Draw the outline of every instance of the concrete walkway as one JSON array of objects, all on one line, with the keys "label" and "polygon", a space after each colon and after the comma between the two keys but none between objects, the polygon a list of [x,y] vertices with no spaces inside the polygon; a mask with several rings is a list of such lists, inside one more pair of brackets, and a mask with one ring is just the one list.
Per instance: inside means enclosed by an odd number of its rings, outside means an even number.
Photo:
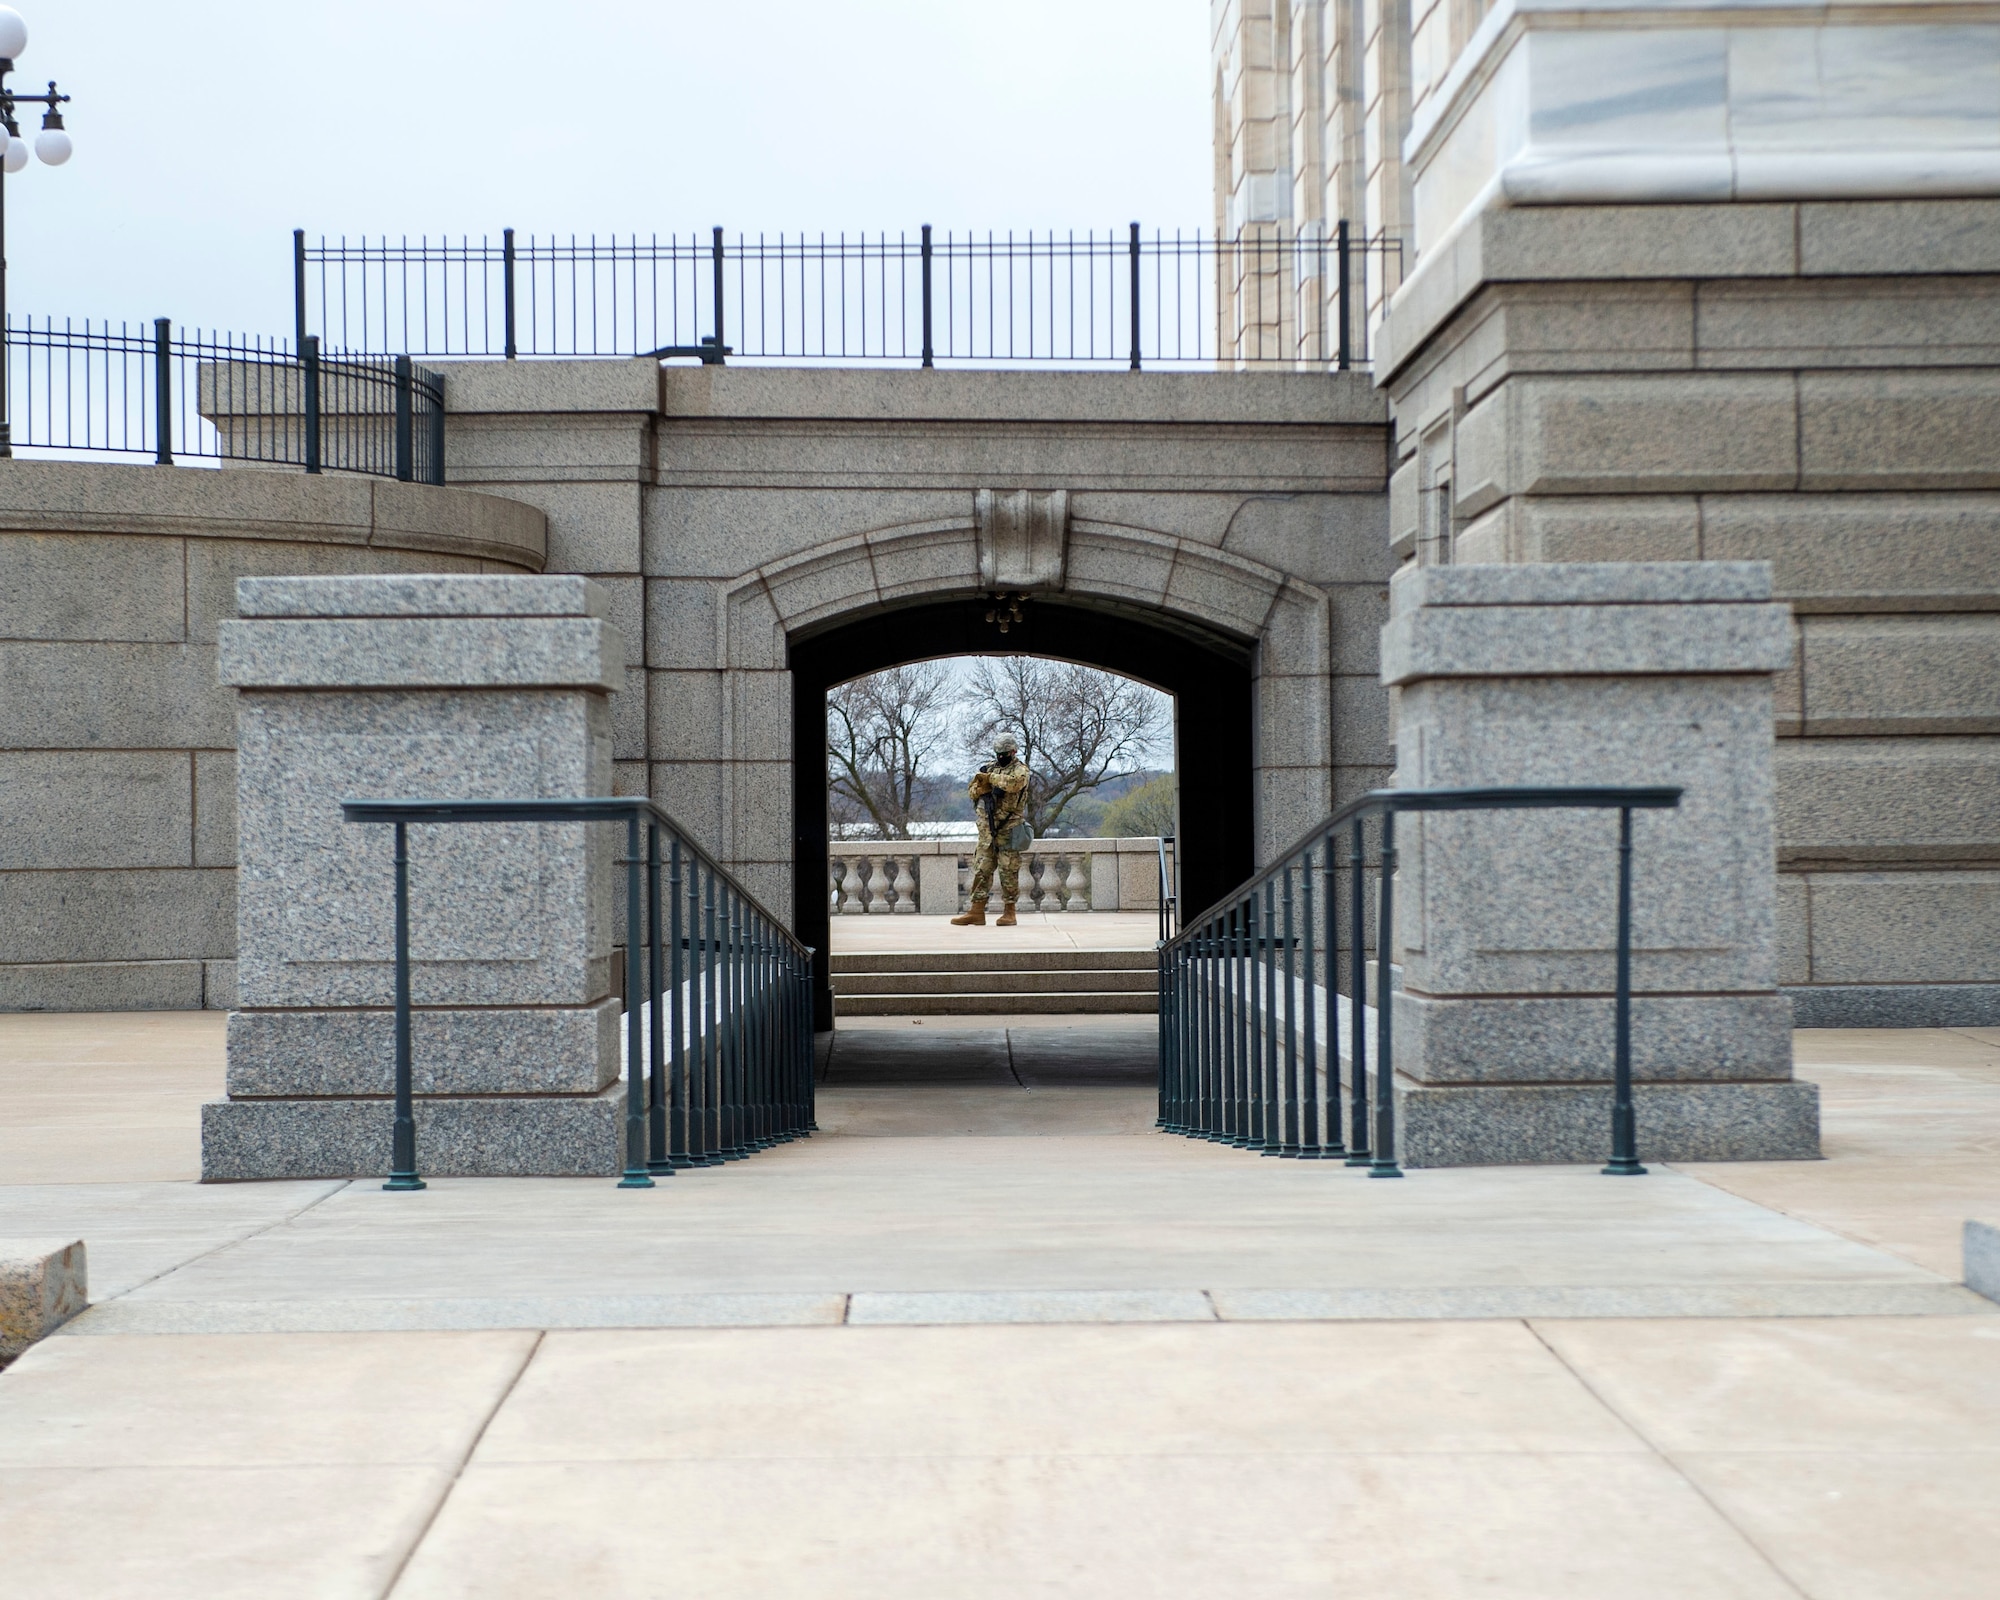
[{"label": "concrete walkway", "polygon": [[0,1235],[83,1234],[97,1306],[0,1375],[0,1544],[9,1595],[637,1595],[676,1585],[736,1596],[1318,1594],[1355,1584],[1416,1596],[1986,1596],[2000,1591],[2000,1309],[1959,1289],[1950,1241],[1964,1216],[2000,1213],[2000,1034],[1800,1035],[1801,1066],[1826,1090],[1828,1162],[1663,1170],[1634,1183],[1575,1168],[1426,1172],[1386,1185],[1340,1165],[1270,1161],[1151,1132],[1150,1033],[1106,1028],[841,1033],[826,1063],[821,1136],[636,1194],[589,1181],[442,1181],[418,1196],[337,1182],[203,1187],[173,1178],[191,1162],[194,1106],[219,1083],[218,1018],[0,1018]]}]

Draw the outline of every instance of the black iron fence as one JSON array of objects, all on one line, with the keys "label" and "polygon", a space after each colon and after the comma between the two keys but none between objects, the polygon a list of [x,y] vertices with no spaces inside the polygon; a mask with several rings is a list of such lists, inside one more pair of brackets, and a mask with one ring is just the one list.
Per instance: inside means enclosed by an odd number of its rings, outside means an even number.
[{"label": "black iron fence", "polygon": [[726,236],[722,228],[687,235],[542,238],[505,229],[497,238],[294,239],[295,337],[302,343],[311,331],[346,349],[396,349],[429,356],[681,356],[712,363],[735,360],[1150,366],[1274,365],[1334,370],[1367,365],[1368,308],[1400,281],[1401,241],[1355,234],[1344,221],[1332,227],[1254,226],[1233,237],[1129,228],[1086,233],[954,233],[925,226],[911,233]]},{"label": "black iron fence", "polygon": [[[1392,973],[1395,818],[1401,812],[1583,808],[1619,810],[1615,978],[1615,1035],[1609,1175],[1643,1174],[1638,1158],[1630,1057],[1631,812],[1678,806],[1683,790],[1672,787],[1503,787],[1466,789],[1373,791],[1343,807],[1222,902],[1208,908],[1160,946],[1160,1126],[1165,1130],[1282,1157],[1334,1160],[1367,1167],[1372,1177],[1399,1178],[1393,1083]],[[1365,1024],[1365,875],[1377,872],[1375,1051],[1372,1117]],[[1345,1125],[1338,1039],[1341,909],[1334,879],[1343,866],[1347,874],[1348,1058]],[[1369,815],[1380,816],[1378,855],[1367,861],[1365,827]],[[1338,861],[1341,832],[1347,833],[1347,859]]]},{"label": "black iron fence", "polygon": [[642,796],[569,799],[343,801],[345,820],[395,826],[395,1078],[391,1189],[420,1189],[412,1083],[408,911],[408,829],[411,824],[495,822],[623,822],[625,826],[625,1004],[627,1017],[625,1160],[619,1187],[641,1188],[684,1168],[718,1165],[815,1131],[810,949],[800,944],[661,808]]},{"label": "black iron fence", "polygon": [[352,472],[435,484],[444,482],[443,380],[407,357],[323,352],[315,335],[295,350],[284,341],[173,327],[167,318],[145,324],[27,318],[7,323],[4,348],[13,449],[24,454],[101,454],[162,464],[208,460],[295,466],[307,472]]}]

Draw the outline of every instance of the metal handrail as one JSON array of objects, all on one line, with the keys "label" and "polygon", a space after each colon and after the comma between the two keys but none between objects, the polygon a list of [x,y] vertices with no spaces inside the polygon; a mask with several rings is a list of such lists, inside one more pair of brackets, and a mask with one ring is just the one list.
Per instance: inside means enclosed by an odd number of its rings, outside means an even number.
[{"label": "metal handrail", "polygon": [[[811,1002],[812,949],[801,943],[662,807],[644,796],[553,799],[354,799],[341,802],[345,820],[395,827],[395,1107],[390,1189],[418,1189],[412,1078],[408,914],[408,826],[415,824],[624,821],[626,825],[626,1158],[619,1188],[644,1188],[682,1168],[720,1164],[815,1131]],[[665,994],[676,996],[669,1060]],[[650,1008],[650,1029],[641,1028],[642,997]]]},{"label": "metal handrail", "polygon": [[1175,845],[1175,835],[1165,834],[1157,837],[1159,880],[1159,942],[1164,943],[1174,937],[1179,931],[1178,915],[1177,870],[1170,871],[1167,858],[1169,848]]},{"label": "metal handrail", "polygon": [[[1395,857],[1394,820],[1398,812],[1537,809],[1615,809],[1619,811],[1614,1089],[1609,1175],[1640,1175],[1630,1061],[1631,811],[1678,807],[1685,790],[1669,786],[1504,786],[1448,789],[1372,791],[1339,808],[1235,890],[1160,943],[1160,1126],[1167,1131],[1258,1149],[1261,1154],[1367,1165],[1371,1177],[1396,1178],[1391,961]],[[1313,878],[1326,879],[1324,917],[1329,1029],[1337,1023],[1338,914],[1333,887],[1336,831],[1350,828],[1350,1140],[1342,1142],[1337,1046],[1331,1050],[1324,1142],[1320,1133],[1315,1012],[1311,997],[1315,959]],[[1380,894],[1376,940],[1376,1088],[1371,1151],[1363,991],[1365,824],[1369,814],[1381,815]],[[1307,994],[1300,1040],[1296,958],[1302,951]],[[1279,1041],[1279,955],[1282,951],[1284,1031]],[[1249,1011],[1261,981],[1262,1028]]]}]

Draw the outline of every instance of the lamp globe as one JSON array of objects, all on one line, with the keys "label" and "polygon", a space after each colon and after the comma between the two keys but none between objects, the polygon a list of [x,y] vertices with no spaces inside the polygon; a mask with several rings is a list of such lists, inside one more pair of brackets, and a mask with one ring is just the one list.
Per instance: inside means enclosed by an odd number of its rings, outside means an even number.
[{"label": "lamp globe", "polygon": [[24,20],[18,12],[11,7],[0,5],[0,58],[17,59],[24,53],[28,42],[27,28]]},{"label": "lamp globe", "polygon": [[66,131],[60,126],[51,127],[45,126],[39,133],[34,143],[34,152],[43,163],[52,166],[59,166],[68,161],[73,153],[73,143]]},{"label": "lamp globe", "polygon": [[4,153],[0,153],[0,170],[10,174],[20,172],[26,165],[29,158],[29,147],[26,142],[17,136],[7,138]]}]

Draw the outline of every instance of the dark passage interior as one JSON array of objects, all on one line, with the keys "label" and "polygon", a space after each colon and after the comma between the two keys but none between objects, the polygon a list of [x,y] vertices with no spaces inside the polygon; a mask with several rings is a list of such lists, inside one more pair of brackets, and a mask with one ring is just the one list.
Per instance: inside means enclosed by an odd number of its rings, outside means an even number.
[{"label": "dark passage interior", "polygon": [[1148,617],[1035,596],[1022,603],[1023,619],[1003,635],[985,619],[992,601],[974,594],[961,599],[888,610],[790,639],[789,666],[793,674],[794,847],[796,935],[815,949],[815,1027],[831,1028],[825,698],[829,688],[852,677],[913,661],[958,655],[1026,654],[1068,660],[1137,678],[1173,696],[1180,813],[1181,896],[1184,909],[1196,910],[1220,898],[1253,871],[1253,713],[1250,645],[1169,617]]}]

